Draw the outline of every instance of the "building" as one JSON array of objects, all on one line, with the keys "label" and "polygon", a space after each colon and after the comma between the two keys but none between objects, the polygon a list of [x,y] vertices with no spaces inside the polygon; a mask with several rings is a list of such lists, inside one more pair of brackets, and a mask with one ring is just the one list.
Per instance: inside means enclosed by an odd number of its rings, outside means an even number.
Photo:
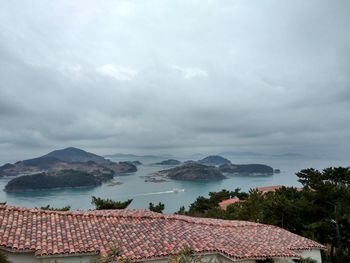
[{"label": "building", "polygon": [[4,205],[0,207],[0,249],[7,254],[10,260],[17,263],[46,262],[55,262],[59,263],[68,262],[91,262],[92,259],[104,254],[113,246],[117,245],[123,250],[123,255],[135,261],[161,263],[167,262],[169,256],[176,254],[186,247],[191,247],[197,255],[202,255],[204,259],[219,258],[225,263],[233,262],[246,263],[253,263],[257,259],[273,258],[278,263],[286,263],[302,257],[310,257],[321,263],[320,250],[325,248],[320,244],[274,226],[244,221],[229,221],[214,219],[195,218],[187,216],[160,214],[144,210],[112,210],[64,212],[14,207]]},{"label": "building", "polygon": [[[277,190],[281,189],[287,186],[279,185],[275,185],[273,186],[257,187],[255,189],[263,193],[264,194],[268,193],[269,192],[275,192]],[[297,191],[301,191],[303,189],[301,188],[296,188]]]},{"label": "building", "polygon": [[241,202],[241,201],[238,197],[234,197],[234,198],[224,200],[219,203],[219,207],[223,210],[226,210],[228,206],[229,205]]}]

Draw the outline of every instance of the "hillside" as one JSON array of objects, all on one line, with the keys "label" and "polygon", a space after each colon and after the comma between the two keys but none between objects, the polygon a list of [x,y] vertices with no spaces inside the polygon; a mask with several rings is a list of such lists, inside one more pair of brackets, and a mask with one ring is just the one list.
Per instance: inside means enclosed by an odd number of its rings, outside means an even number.
[{"label": "hillside", "polygon": [[210,165],[217,166],[225,164],[231,164],[231,161],[221,156],[217,155],[211,155],[213,156],[208,156],[198,161],[200,163],[206,165]]},{"label": "hillside", "polygon": [[68,147],[68,148],[53,151],[41,157],[41,158],[46,157],[52,157],[65,162],[85,162],[92,161],[99,164],[106,164],[110,162],[110,161],[101,156],[76,148],[72,147]]},{"label": "hillside", "polygon": [[12,179],[5,187],[5,191],[9,192],[20,191],[38,190],[45,189],[61,188],[82,187],[95,186],[100,184],[104,181],[113,178],[113,175],[104,174],[100,176],[96,176],[92,174],[80,171],[72,170],[62,170],[57,172],[44,173],[22,176]]}]

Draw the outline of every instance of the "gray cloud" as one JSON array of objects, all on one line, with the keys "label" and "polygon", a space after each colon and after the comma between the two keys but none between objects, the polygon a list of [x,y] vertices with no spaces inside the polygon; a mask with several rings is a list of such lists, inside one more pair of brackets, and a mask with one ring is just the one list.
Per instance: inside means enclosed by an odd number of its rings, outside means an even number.
[{"label": "gray cloud", "polygon": [[350,24],[350,5],[348,1],[283,1],[174,1],[72,1],[14,1],[2,3],[0,14],[0,161],[21,159],[59,147],[76,146],[102,153],[125,152],[144,152],[191,153],[200,151],[211,152],[234,149],[265,151],[275,153],[294,151],[312,153],[323,151],[335,157],[349,152],[350,136],[350,36],[348,28]]}]

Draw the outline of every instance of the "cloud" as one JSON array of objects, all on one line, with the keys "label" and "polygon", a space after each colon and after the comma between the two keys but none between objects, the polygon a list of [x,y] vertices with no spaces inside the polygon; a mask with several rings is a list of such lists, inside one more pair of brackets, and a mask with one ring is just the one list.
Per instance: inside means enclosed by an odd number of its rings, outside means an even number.
[{"label": "cloud", "polygon": [[105,64],[105,65],[98,67],[97,67],[96,71],[102,75],[108,76],[118,80],[121,81],[127,81],[131,80],[137,75],[137,71],[132,69],[119,66],[111,64]]},{"label": "cloud", "polygon": [[350,75],[349,1],[288,0],[283,2],[275,0],[261,1],[201,1],[197,0],[177,1],[104,1],[100,3],[82,0],[75,1],[63,0],[27,2],[16,0],[3,2],[0,12],[0,162],[31,157],[59,147],[76,146],[100,153],[126,152],[211,153],[229,150],[258,151],[274,153],[292,152],[313,153],[324,152],[331,156],[348,156],[350,147]]},{"label": "cloud", "polygon": [[173,69],[179,72],[183,75],[184,78],[189,80],[198,77],[208,77],[208,75],[206,71],[202,69],[198,68],[186,67],[185,68],[177,66],[172,66],[172,70]]}]

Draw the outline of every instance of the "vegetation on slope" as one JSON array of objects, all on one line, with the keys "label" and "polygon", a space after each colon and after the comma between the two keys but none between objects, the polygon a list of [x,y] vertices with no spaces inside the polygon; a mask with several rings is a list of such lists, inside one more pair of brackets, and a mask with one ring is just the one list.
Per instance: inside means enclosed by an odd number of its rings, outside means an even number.
[{"label": "vegetation on slope", "polygon": [[212,156],[208,156],[198,161],[198,162],[202,164],[209,165],[217,166],[225,164],[231,164],[231,161],[221,156],[217,155],[210,155]]},{"label": "vegetation on slope", "polygon": [[162,175],[171,179],[180,180],[220,180],[225,178],[225,176],[220,172],[218,168],[197,163],[188,163],[183,165],[169,169],[158,172]]},{"label": "vegetation on slope", "polygon": [[12,191],[22,191],[31,190],[46,189],[61,188],[78,187],[95,186],[101,184],[102,180],[97,176],[85,172],[74,170],[62,170],[57,172],[49,173],[42,173],[30,175],[22,176],[12,179],[5,187],[5,191],[11,192]]}]

